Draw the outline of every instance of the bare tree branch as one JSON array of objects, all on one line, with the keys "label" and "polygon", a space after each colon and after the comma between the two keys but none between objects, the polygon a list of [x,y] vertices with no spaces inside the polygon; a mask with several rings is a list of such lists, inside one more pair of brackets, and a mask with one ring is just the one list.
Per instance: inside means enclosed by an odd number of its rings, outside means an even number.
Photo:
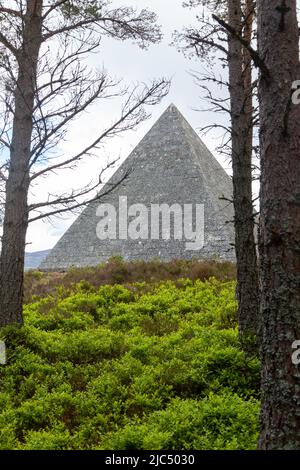
[{"label": "bare tree branch", "polygon": [[72,212],[100,199],[109,194],[121,184],[124,182],[130,173],[128,170],[120,179],[110,186],[107,183],[105,191],[101,191],[95,196],[88,198],[81,202],[78,202],[77,199],[87,194],[89,194],[94,190],[100,185],[102,184],[101,177],[100,175],[99,179],[99,183],[98,183],[92,187],[88,187],[84,189],[76,194],[70,194],[69,196],[65,196],[52,201],[49,201],[42,203],[30,206],[28,211],[35,211],[40,208],[45,207],[49,207],[59,205],[65,206],[58,209],[50,210],[49,212],[43,213],[30,219],[29,218],[29,223],[37,221],[42,219],[49,218],[60,215],[67,212]]},{"label": "bare tree branch", "polygon": [[250,54],[252,59],[255,66],[260,69],[265,78],[269,81],[271,79],[269,71],[264,61],[260,56],[258,52],[259,51],[254,50],[252,47],[238,32],[222,19],[217,16],[213,14],[212,16],[214,20],[218,22],[222,27],[232,35],[237,38],[240,42],[247,50]]},{"label": "bare tree branch", "polygon": [[131,104],[131,95],[127,100],[123,108],[121,115],[117,121],[115,122],[100,135],[89,145],[75,155],[68,159],[49,166],[35,173],[31,177],[31,181],[45,174],[61,168],[65,168],[72,163],[80,161],[82,157],[88,155],[104,138],[109,137],[121,132],[134,128],[140,122],[146,118],[142,107],[146,104],[153,104],[157,100],[159,96],[165,96],[169,88],[169,82],[162,80],[155,83],[149,88],[146,87],[143,94],[137,98],[133,104]]},{"label": "bare tree branch", "polygon": [[3,13],[1,14],[6,14],[18,17],[19,18],[21,18],[22,17],[21,12],[13,9],[2,7],[0,7],[0,14]]},{"label": "bare tree branch", "polygon": [[0,43],[2,43],[17,59],[18,57],[18,49],[16,49],[2,32],[0,32]]}]

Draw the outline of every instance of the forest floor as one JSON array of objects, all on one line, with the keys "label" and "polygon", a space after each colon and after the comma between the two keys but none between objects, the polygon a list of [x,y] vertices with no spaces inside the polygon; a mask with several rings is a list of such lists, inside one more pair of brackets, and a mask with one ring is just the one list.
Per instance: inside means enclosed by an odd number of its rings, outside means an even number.
[{"label": "forest floor", "polygon": [[127,263],[115,258],[105,265],[94,268],[73,269],[65,273],[43,273],[32,271],[26,274],[26,299],[23,328],[9,327],[0,331],[0,339],[5,340],[8,350],[8,364],[0,367],[0,449],[152,449],[256,449],[258,436],[259,390],[260,374],[258,356],[243,351],[239,343],[236,320],[234,266],[226,263],[175,262]]}]

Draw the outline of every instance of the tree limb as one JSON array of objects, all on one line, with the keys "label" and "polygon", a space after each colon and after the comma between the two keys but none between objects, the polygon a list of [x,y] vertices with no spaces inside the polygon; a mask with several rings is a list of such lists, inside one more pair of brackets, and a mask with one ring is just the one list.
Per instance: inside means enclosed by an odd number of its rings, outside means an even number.
[{"label": "tree limb", "polygon": [[[101,191],[95,196],[85,201],[81,202],[74,201],[74,205],[70,206],[68,201],[60,200],[62,201],[55,201],[55,204],[62,204],[66,203],[68,206],[63,208],[54,210],[44,214],[29,219],[29,223],[46,218],[52,217],[67,212],[71,212],[98,200],[105,196],[109,194],[125,180],[128,176],[130,172],[129,173],[129,169],[122,177],[121,179],[109,187],[105,192]],[[99,185],[98,183],[94,188],[87,190],[86,193],[89,193]],[[40,207],[52,205],[49,203],[44,204],[40,204]],[[35,210],[34,206],[31,210]],[[84,194],[82,192],[81,196]],[[75,196],[78,197],[80,196]]]},{"label": "tree limb", "polygon": [[18,49],[13,46],[5,36],[4,34],[0,32],[0,43],[2,43],[17,59],[18,57]]},{"label": "tree limb", "polygon": [[[156,93],[161,94],[162,97],[167,91],[169,83],[164,80],[161,80],[151,86],[141,98],[136,101],[133,105],[126,109],[126,105],[119,119],[108,128],[93,142],[80,152],[67,160],[49,166],[32,175],[30,179],[32,181],[42,175],[71,164],[80,160],[92,150],[96,148],[99,143],[106,137],[113,135],[117,130],[122,131],[121,125],[127,122],[130,117],[134,117],[136,112],[145,104],[154,97]],[[126,128],[127,130],[131,128],[138,123],[136,121],[131,125],[129,124]],[[130,100],[130,96],[127,101],[127,104]]]},{"label": "tree limb", "polygon": [[269,82],[271,78],[269,70],[262,58],[260,57],[258,52],[254,49],[251,46],[238,32],[227,23],[223,20],[214,14],[212,16],[214,20],[218,22],[224,29],[232,35],[239,40],[242,45],[249,53],[252,59],[255,66],[260,69],[265,79]]},{"label": "tree limb", "polygon": [[21,13],[18,11],[13,9],[2,7],[0,7],[0,14],[2,13],[11,15],[16,16],[20,18],[22,17]]}]

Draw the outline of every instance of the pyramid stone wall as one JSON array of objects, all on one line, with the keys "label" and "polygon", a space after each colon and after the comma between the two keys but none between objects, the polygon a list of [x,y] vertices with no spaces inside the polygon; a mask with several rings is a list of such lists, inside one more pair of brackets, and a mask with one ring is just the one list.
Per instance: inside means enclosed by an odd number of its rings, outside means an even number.
[{"label": "pyramid stone wall", "polygon": [[[234,240],[232,206],[220,197],[232,198],[232,186],[231,179],[222,168],[175,106],[171,105],[165,112],[101,191],[99,201],[89,204],[63,236],[40,267],[46,270],[66,269],[71,266],[91,266],[96,265],[116,255],[120,255],[126,260],[149,260],[157,257],[163,260],[200,258],[205,259],[221,258],[234,260],[233,244]],[[199,251],[186,251],[186,240],[130,240],[98,240],[96,232],[96,227],[100,219],[95,215],[99,204],[108,203],[118,207],[120,196],[128,198],[128,206],[139,203],[146,205],[150,209],[151,204],[194,204],[204,204],[205,246]],[[109,194],[102,195],[116,186]],[[118,184],[127,175],[124,181]]]}]

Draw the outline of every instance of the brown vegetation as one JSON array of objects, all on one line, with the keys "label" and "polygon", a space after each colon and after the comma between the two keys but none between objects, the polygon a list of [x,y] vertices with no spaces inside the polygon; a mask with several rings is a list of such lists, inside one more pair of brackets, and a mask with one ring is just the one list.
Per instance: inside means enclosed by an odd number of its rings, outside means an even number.
[{"label": "brown vegetation", "polygon": [[111,259],[106,263],[94,267],[78,268],[72,268],[65,273],[51,272],[28,271],[25,276],[25,303],[30,302],[34,296],[42,297],[54,292],[62,285],[66,291],[79,282],[85,282],[94,287],[98,287],[107,284],[124,284],[138,282],[145,282],[148,284],[166,280],[176,280],[184,277],[193,280],[199,279],[204,280],[214,277],[219,280],[233,280],[236,276],[236,269],[234,263],[222,261],[174,260],[167,262],[162,262],[159,260],[154,260],[149,262],[141,261],[136,261],[126,262],[118,257]]}]

